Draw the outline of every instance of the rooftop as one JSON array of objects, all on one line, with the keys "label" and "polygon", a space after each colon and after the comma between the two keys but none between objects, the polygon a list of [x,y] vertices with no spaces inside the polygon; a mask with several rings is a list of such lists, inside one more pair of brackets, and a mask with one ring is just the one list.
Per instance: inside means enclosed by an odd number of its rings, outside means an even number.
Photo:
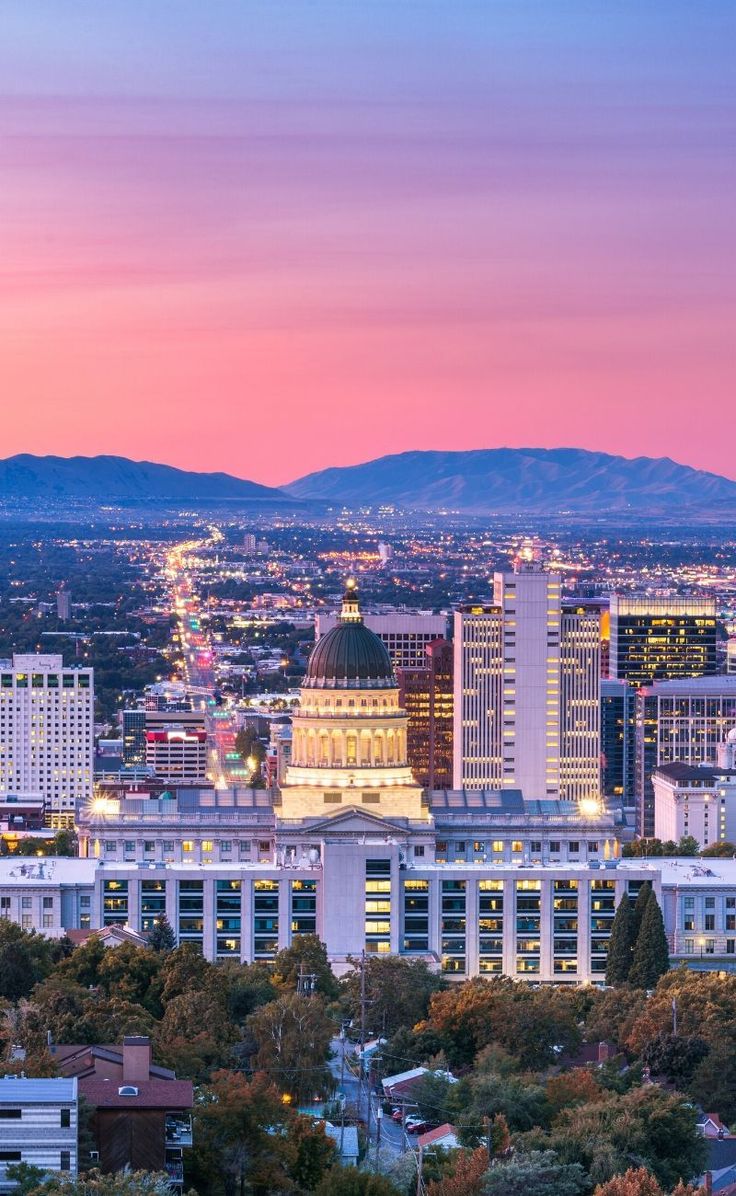
[{"label": "rooftop", "polygon": [[13,1076],[6,1076],[0,1079],[0,1104],[27,1104],[31,1103],[48,1104],[75,1102],[77,1098],[77,1078],[32,1078]]}]

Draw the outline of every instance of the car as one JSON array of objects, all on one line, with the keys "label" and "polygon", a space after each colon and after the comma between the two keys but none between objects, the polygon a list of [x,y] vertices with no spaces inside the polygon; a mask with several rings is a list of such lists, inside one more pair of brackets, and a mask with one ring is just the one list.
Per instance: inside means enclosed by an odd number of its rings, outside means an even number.
[{"label": "car", "polygon": [[394,1122],[401,1123],[403,1116],[403,1110],[398,1107],[394,1107],[391,1111],[391,1117]]},{"label": "car", "polygon": [[426,1132],[427,1128],[426,1122],[421,1118],[417,1116],[411,1116],[405,1119],[404,1125],[406,1132],[410,1134],[418,1134]]}]

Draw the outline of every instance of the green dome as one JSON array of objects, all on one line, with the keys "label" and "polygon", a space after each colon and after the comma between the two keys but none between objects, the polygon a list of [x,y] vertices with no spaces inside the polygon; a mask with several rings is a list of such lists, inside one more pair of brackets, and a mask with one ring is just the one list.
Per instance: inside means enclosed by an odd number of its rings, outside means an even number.
[{"label": "green dome", "polygon": [[365,626],[360,611],[355,583],[348,583],[338,625],[320,638],[311,655],[302,687],[315,689],[326,688],[338,689],[345,688],[396,688],[396,683],[389,654],[382,640]]}]

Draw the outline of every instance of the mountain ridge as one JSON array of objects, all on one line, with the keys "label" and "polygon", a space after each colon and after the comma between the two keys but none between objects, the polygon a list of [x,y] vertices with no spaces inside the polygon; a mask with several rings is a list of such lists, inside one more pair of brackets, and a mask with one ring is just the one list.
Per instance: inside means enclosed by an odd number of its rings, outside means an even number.
[{"label": "mountain ridge", "polygon": [[112,455],[62,457],[51,455],[17,454],[0,461],[0,498],[7,501],[48,498],[95,501],[231,500],[280,502],[293,504],[298,501],[277,488],[266,486],[222,472],[200,473],[162,464]]},{"label": "mountain ridge", "polygon": [[562,512],[590,513],[599,507],[608,512],[645,510],[657,514],[675,504],[692,510],[736,508],[736,481],[664,458],[640,457],[632,458],[577,448],[503,448],[470,450],[415,450],[381,457],[353,466],[336,467],[308,474],[282,487],[287,493],[304,500],[364,505],[390,505],[426,510],[451,509],[465,513]]}]

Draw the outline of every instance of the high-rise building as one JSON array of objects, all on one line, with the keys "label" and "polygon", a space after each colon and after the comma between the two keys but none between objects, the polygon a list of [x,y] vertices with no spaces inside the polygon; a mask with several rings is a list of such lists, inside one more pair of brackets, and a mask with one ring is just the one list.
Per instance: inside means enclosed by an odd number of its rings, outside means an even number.
[{"label": "high-rise building", "polygon": [[73,825],[76,807],[92,797],[94,738],[94,682],[92,668],[64,668],[62,655],[15,655],[12,661],[0,663],[0,794],[41,794],[46,801],[52,827]]},{"label": "high-rise building", "polygon": [[68,621],[71,616],[71,592],[62,586],[56,593],[57,615],[59,621]]},{"label": "high-rise building", "polygon": [[726,650],[726,672],[731,675],[736,674],[736,637],[732,637],[727,641]]},{"label": "high-rise building", "polygon": [[714,599],[705,597],[688,598],[673,596],[658,598],[641,595],[612,595],[610,599],[610,675],[636,685],[644,685],[654,681],[716,674],[716,612]]},{"label": "high-rise building", "polygon": [[[425,667],[425,648],[435,640],[447,637],[447,616],[421,612],[398,612],[384,615],[364,614],[365,626],[379,636],[388,650],[394,669]],[[318,613],[315,624],[315,636],[317,641],[339,623],[339,615]]]},{"label": "high-rise building", "polygon": [[384,542],[379,542],[378,547],[378,552],[379,558],[382,563],[388,563],[393,558],[394,552],[392,545]]},{"label": "high-rise building", "polygon": [[123,710],[122,717],[123,750],[122,755],[124,765],[128,767],[143,766],[145,762],[146,748],[145,736],[146,724],[146,709],[132,708]]},{"label": "high-rise building", "polygon": [[163,730],[146,730],[145,735],[145,765],[152,769],[156,776],[171,783],[184,782],[192,784],[205,781],[207,774],[207,737],[205,731],[180,728]]},{"label": "high-rise building", "polygon": [[495,574],[493,604],[463,607],[455,613],[454,788],[467,789],[514,787],[521,790],[526,798],[563,798],[573,800],[598,797],[600,780],[600,616],[597,607],[561,602],[561,576],[523,565],[516,572]]},{"label": "high-rise building", "polygon": [[709,764],[716,760],[720,746],[736,723],[736,676],[716,676],[663,681],[641,688],[636,695],[636,784],[637,830],[640,835],[651,837],[654,833],[654,794],[651,780],[653,771],[661,765],[677,762],[690,765]]},{"label": "high-rise building", "polygon": [[400,704],[407,712],[407,755],[415,780],[425,789],[448,789],[452,787],[453,751],[453,650],[451,644],[442,639],[433,642],[425,648],[426,662],[423,668],[397,669]]},{"label": "high-rise building", "polygon": [[253,533],[246,533],[243,537],[243,548],[245,552],[250,554],[255,553],[256,549],[257,539]]},{"label": "high-rise building", "polygon": [[635,691],[626,681],[604,678],[601,682],[601,790],[604,797],[617,801],[624,809],[632,807],[635,801],[636,719]]}]

